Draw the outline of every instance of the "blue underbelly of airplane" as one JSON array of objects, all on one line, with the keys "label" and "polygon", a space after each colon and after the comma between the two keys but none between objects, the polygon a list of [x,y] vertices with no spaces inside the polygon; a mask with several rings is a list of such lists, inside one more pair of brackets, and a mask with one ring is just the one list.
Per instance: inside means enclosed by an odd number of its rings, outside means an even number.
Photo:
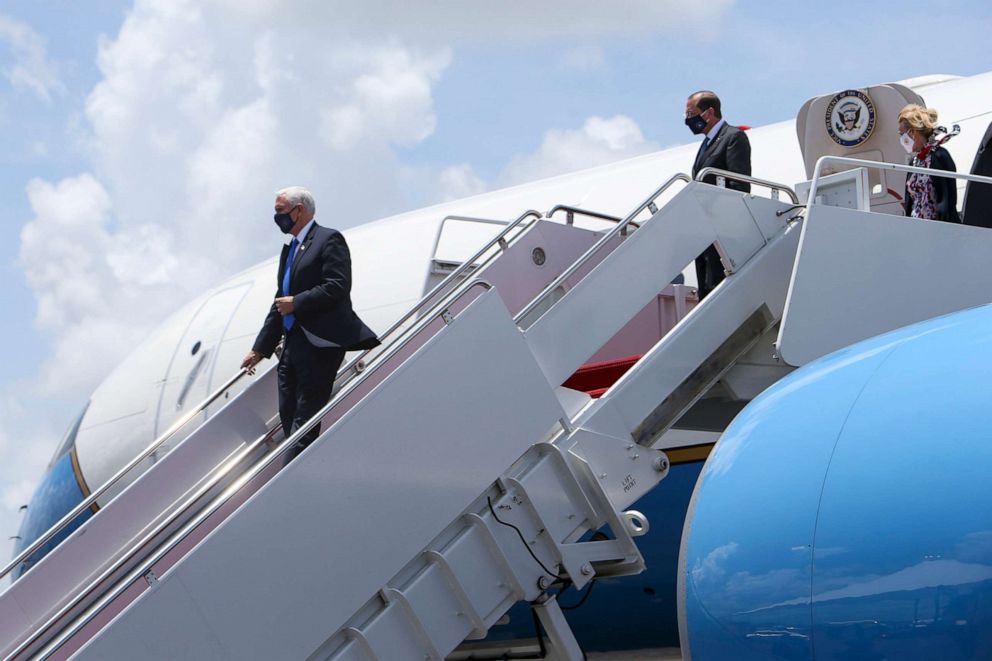
[{"label": "blue underbelly of airplane", "polygon": [[691,659],[988,659],[992,645],[992,486],[989,476],[992,465],[992,408],[988,402],[988,375],[992,357],[992,306],[984,306],[900,329],[826,356],[777,383],[752,402],[727,429],[706,463],[685,528],[685,551],[679,571],[686,590],[682,625]]},{"label": "blue underbelly of airplane", "polygon": [[[75,449],[71,448],[54,463],[37,488],[23,522],[14,547],[14,556],[18,555],[82,501],[85,497],[75,456]],[[30,556],[14,570],[15,578],[20,576],[66,538],[94,514],[89,510],[85,510],[61,531]]]}]

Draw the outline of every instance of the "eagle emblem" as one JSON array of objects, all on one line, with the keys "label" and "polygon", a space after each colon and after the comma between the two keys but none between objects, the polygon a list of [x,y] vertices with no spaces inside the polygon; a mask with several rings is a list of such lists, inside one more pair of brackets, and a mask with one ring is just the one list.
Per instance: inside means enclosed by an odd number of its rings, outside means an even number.
[{"label": "eagle emblem", "polygon": [[872,135],[876,122],[875,108],[869,96],[860,90],[846,90],[835,95],[828,104],[825,115],[825,121],[827,132],[836,143],[846,147],[854,147],[866,141]]}]

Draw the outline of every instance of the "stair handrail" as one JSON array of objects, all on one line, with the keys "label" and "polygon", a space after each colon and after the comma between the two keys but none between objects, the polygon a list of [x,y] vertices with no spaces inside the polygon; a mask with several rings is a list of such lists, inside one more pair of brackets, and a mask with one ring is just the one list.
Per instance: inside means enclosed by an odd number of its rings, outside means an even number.
[{"label": "stair handrail", "polygon": [[566,225],[574,225],[574,215],[581,215],[617,223],[622,221],[621,217],[611,215],[600,212],[585,209],[575,206],[563,204],[559,204],[546,212],[545,217],[550,219],[555,214],[560,211],[566,211]]},{"label": "stair handrail", "polygon": [[992,184],[992,177],[935,169],[878,161],[874,161],[837,156],[825,155],[818,159],[815,166],[811,184],[807,198],[806,207],[816,203],[816,196],[824,164],[831,163],[849,165],[871,169],[898,171],[908,173],[926,174],[932,176],[959,179],[977,183]]},{"label": "stair handrail", "polygon": [[700,170],[695,177],[695,180],[701,182],[706,177],[710,175],[714,175],[718,178],[729,179],[761,186],[772,190],[774,199],[777,199],[777,191],[785,192],[790,198],[794,204],[799,204],[799,198],[796,192],[792,188],[787,185],[715,167],[707,167]]},{"label": "stair handrail", "polygon": [[0,580],[40,549],[93,504],[130,471],[154,453],[180,429],[207,408],[250,371],[246,369],[242,369],[190,411],[178,419],[174,423],[134,457],[131,461],[118,471],[57,522],[0,570]]},{"label": "stair handrail", "polygon": [[[125,585],[143,574],[201,523],[218,509],[222,503],[289,449],[301,438],[318,424],[334,406],[376,372],[377,367],[395,355],[437,317],[433,314],[437,308],[447,308],[478,285],[490,290],[493,286],[484,280],[475,280],[461,290],[455,289],[439,300],[409,331],[401,341],[389,345],[373,358],[374,362],[354,371],[358,378],[349,379],[327,404],[272,452],[265,456],[224,490],[212,505],[200,511],[165,548],[161,547],[117,585]],[[221,481],[250,451],[269,438],[279,428],[278,424],[232,460],[197,490],[183,505],[118,559],[73,600],[62,608],[18,647],[14,654],[22,652],[34,642],[40,634],[78,604],[82,597],[119,569],[142,547],[178,518],[187,509]],[[379,337],[384,338],[392,334],[419,311],[447,284],[462,274],[490,249],[499,243],[502,251],[507,248],[506,236],[529,217],[543,218],[537,210],[528,210],[511,222],[495,237],[427,293],[399,320]],[[677,181],[691,182],[687,174],[678,173],[667,181],[573,264],[538,296],[538,301],[579,268],[603,245],[632,222],[639,213],[653,205],[653,201]],[[120,587],[110,591],[88,609],[89,614],[82,623],[78,618],[69,631],[62,631],[54,645],[50,642],[45,648],[56,649],[83,626],[110,601],[116,598],[125,589]],[[365,350],[337,373],[339,377],[356,368],[372,350]],[[248,370],[242,370],[231,382],[241,378]],[[530,310],[525,308],[517,317],[521,317]],[[535,306],[534,300],[528,308]]]},{"label": "stair handrail", "polygon": [[657,208],[654,204],[655,200],[679,180],[689,184],[692,180],[686,173],[676,173],[650,195],[629,214],[602,237],[535,297],[519,312],[514,316],[514,322],[518,324],[532,312],[554,291],[568,278],[576,272],[604,246],[624,230],[633,221],[636,216],[646,209],[651,209],[652,213],[656,213]]},{"label": "stair handrail", "polygon": [[[369,367],[334,395],[328,403],[269,454],[262,457],[228,486],[208,505],[201,510],[133,569],[56,635],[54,639],[43,644],[43,648],[33,654],[44,657],[49,656],[83,628],[104,608],[178,545],[203,522],[221,508],[226,501],[288,451],[301,439],[319,424],[329,412],[373,375],[391,358],[397,354],[417,335],[438,319],[450,322],[444,316],[447,309],[476,287],[480,287],[487,291],[493,289],[493,285],[485,280],[477,279],[451,297],[444,309],[436,315],[425,315],[414,326],[416,331],[387,346],[386,350],[376,355]],[[220,482],[245,457],[243,453],[227,462],[226,466],[203,484],[168,517],[157,524],[96,578],[38,627],[10,653],[8,659],[23,654],[52,626],[79,606],[84,597],[122,568],[143,547],[175,523],[182,514],[217,486]]]},{"label": "stair handrail", "polygon": [[[185,415],[180,418],[128,463],[57,522],[0,570],[0,580],[46,544],[87,509],[129,472],[157,450],[179,430],[208,407],[244,376],[254,370],[242,369]],[[444,287],[467,270],[478,259],[498,243],[503,251],[509,246],[504,237],[530,217],[542,218],[540,211],[530,209],[508,223],[504,229],[473,256],[449,274],[379,337],[380,341],[392,334],[417,313]],[[336,374],[336,380],[349,377],[350,370],[358,372],[362,370],[357,368],[372,349],[362,351]],[[268,431],[268,436],[282,427],[278,421],[274,428]],[[442,224],[449,219],[466,219],[461,216],[449,216],[442,220]],[[492,221],[474,218],[495,224],[503,224],[503,221]]]},{"label": "stair handrail", "polygon": [[[579,215],[611,222],[618,223],[622,221],[622,218],[601,212],[584,209],[573,205],[559,204],[554,207],[545,213],[545,218],[551,219],[554,214],[560,211],[566,211],[566,225],[570,226],[574,225],[574,219],[575,215]],[[636,229],[639,228],[639,224],[631,221],[630,226]],[[627,228],[621,231],[621,236],[628,236]]]},{"label": "stair handrail", "polygon": [[437,252],[444,229],[445,225],[450,221],[471,222],[482,224],[503,225],[508,225],[509,221],[492,219],[452,214],[444,217],[439,226],[433,244],[431,255],[432,260],[437,260]]},{"label": "stair handrail", "polygon": [[[541,218],[542,214],[538,211],[531,209],[526,211],[511,222],[482,248],[456,268],[426,294],[405,314],[384,332],[379,337],[380,342],[393,333],[414,316],[440,291],[451,282],[471,268],[477,260],[496,245],[500,246],[501,251],[505,251],[508,246],[506,239],[507,235],[527,219],[531,217]],[[350,372],[361,372],[364,368],[364,359],[375,349],[366,349],[351,360],[339,371],[338,378],[343,378]],[[446,218],[462,218],[455,216],[450,216]]]}]

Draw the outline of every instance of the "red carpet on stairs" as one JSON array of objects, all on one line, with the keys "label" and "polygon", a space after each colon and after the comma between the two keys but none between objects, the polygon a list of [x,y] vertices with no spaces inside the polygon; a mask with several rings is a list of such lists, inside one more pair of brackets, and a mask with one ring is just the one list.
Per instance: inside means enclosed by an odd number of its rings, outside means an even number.
[{"label": "red carpet on stairs", "polygon": [[564,387],[585,392],[594,398],[598,398],[604,393],[632,366],[642,357],[637,355],[608,361],[587,364],[582,366],[562,384]]}]

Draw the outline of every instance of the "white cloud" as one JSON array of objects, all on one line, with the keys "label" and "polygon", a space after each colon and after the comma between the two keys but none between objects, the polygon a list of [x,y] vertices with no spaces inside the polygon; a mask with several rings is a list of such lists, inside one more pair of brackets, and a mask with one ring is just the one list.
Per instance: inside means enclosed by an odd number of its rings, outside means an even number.
[{"label": "white cloud", "polygon": [[319,135],[334,150],[349,150],[362,141],[379,137],[397,145],[412,146],[433,133],[437,121],[433,112],[432,86],[450,62],[451,54],[446,48],[428,57],[418,56],[401,47],[391,46],[372,53],[370,70],[356,77],[341,104],[331,105],[321,111]]},{"label": "white cloud", "polygon": [[[56,349],[44,372],[54,374],[56,365],[68,359],[80,374],[72,388],[91,386],[128,348],[178,301],[271,254],[278,239],[268,219],[273,189],[294,182],[312,187],[322,209],[333,208],[335,226],[346,227],[405,207],[410,171],[398,158],[396,148],[413,146],[432,134],[436,126],[433,93],[458,45],[539,35],[549,39],[694,29],[730,5],[729,1],[704,10],[678,2],[639,0],[617,8],[593,2],[501,3],[468,2],[418,6],[393,1],[301,3],[296,7],[265,1],[137,0],[115,37],[100,40],[97,62],[102,78],[87,98],[83,131],[93,170],[58,182],[33,181],[28,190],[35,216],[22,234],[22,263],[39,303],[37,325],[52,335]],[[632,119],[591,117],[580,129],[548,131],[536,153],[516,157],[492,184],[510,184],[610,162],[654,150]],[[445,199],[481,192],[487,184],[465,163],[435,170],[435,182],[425,188]],[[100,309],[105,303],[146,301],[153,291],[159,307],[128,312],[128,320]],[[573,51],[573,66],[597,66],[603,52],[595,47]],[[37,65],[38,90],[51,90],[58,82]],[[72,361],[80,342],[87,342],[92,364]],[[43,245],[51,259],[40,264],[29,257]],[[0,24],[0,34],[22,34],[10,21]],[[104,344],[97,339],[103,333],[124,339]],[[41,43],[35,35],[17,43]]]},{"label": "white cloud", "polygon": [[[733,0],[711,0],[705,3],[687,3],[676,0],[629,0],[623,3],[606,3],[593,0],[547,0],[540,2],[525,0],[505,0],[495,3],[482,0],[436,3],[412,3],[393,0],[368,0],[358,3],[342,0],[330,0],[308,6],[308,20],[323,24],[333,21],[337,26],[351,34],[374,37],[384,34],[401,34],[414,41],[458,45],[488,43],[496,41],[593,37],[598,36],[630,36],[691,30],[702,33],[713,25],[733,4]],[[275,3],[255,0],[248,11],[258,16],[270,12]],[[241,9],[242,3],[235,0],[219,0],[219,4]]]},{"label": "white cloud", "polygon": [[[37,300],[36,325],[51,341],[52,350],[29,389],[44,397],[81,401],[138,341],[183,301],[230,274],[275,253],[279,241],[270,216],[274,188],[297,183],[311,187],[318,199],[318,215],[343,228],[409,207],[409,181],[423,182],[423,202],[479,193],[488,186],[468,164],[410,167],[397,154],[432,135],[437,125],[434,90],[460,47],[550,40],[668,32],[708,25],[730,2],[703,7],[668,0],[635,0],[618,7],[598,2],[480,2],[418,4],[373,0],[366,3],[256,0],[135,0],[117,35],[100,38],[97,61],[101,77],[68,127],[91,164],[87,171],[56,181],[34,180],[26,187],[33,216],[22,230],[19,263]],[[549,131],[536,153],[519,156],[494,183],[500,185],[608,162],[655,149],[631,119],[620,116],[608,119],[590,118],[581,129]],[[41,38],[24,24],[0,16],[0,57],[5,43],[15,57],[3,71],[10,83],[47,100],[64,89]],[[9,453],[28,442],[27,436],[0,437],[0,461],[27,471],[0,475],[0,508],[22,498],[22,479],[35,480],[58,433],[41,425],[35,429],[46,457],[33,463]],[[597,66],[595,47],[582,66]]]},{"label": "white cloud", "polygon": [[[20,508],[28,503],[32,492],[53,451],[58,432],[53,426],[52,421],[56,416],[35,416],[23,406],[25,384],[8,384],[0,390],[0,466],[17,470],[5,470],[0,485],[0,565],[5,565],[12,554],[13,542],[10,538],[16,534],[24,515]],[[4,586],[0,580],[0,590]]]},{"label": "white cloud", "polygon": [[618,115],[611,118],[589,117],[580,129],[553,129],[546,132],[541,145],[535,152],[515,157],[500,176],[500,183],[515,184],[609,163],[659,150],[659,145],[646,139],[635,121],[623,115]]},{"label": "white cloud", "polygon": [[576,46],[563,51],[559,58],[559,64],[562,69],[576,71],[582,73],[601,73],[607,70],[605,51],[602,47],[593,45],[585,45],[583,46]]},{"label": "white cloud", "polygon": [[[34,217],[22,231],[21,264],[38,301],[37,326],[51,335],[55,347],[41,374],[45,393],[84,395],[152,326],[184,300],[231,273],[274,253],[280,239],[269,219],[274,189],[297,182],[313,188],[321,208],[333,209],[335,226],[346,227],[404,206],[399,184],[405,172],[392,147],[413,145],[433,133],[436,123],[431,90],[452,58],[448,48],[415,49],[391,38],[363,44],[333,28],[285,23],[283,11],[257,4],[254,15],[229,21],[216,3],[138,1],[115,38],[102,40],[97,61],[103,76],[87,99],[85,116],[93,171],[56,182],[33,180],[27,190]],[[211,27],[225,21],[229,29],[219,34]]]},{"label": "white cloud", "polygon": [[37,325],[44,330],[59,330],[101,304],[100,279],[92,277],[100,271],[99,260],[110,248],[106,229],[111,205],[109,194],[91,174],[77,177],[64,179],[56,185],[36,179],[28,184],[28,197],[36,217],[23,228],[21,234],[20,262],[29,284],[38,296],[39,307]]},{"label": "white cloud", "polygon": [[637,123],[623,114],[609,118],[589,117],[578,129],[551,129],[545,132],[541,145],[531,152],[516,155],[490,182],[479,176],[471,164],[466,162],[444,168],[437,174],[437,198],[441,201],[455,200],[495,189],[551,177],[611,163],[660,150],[659,144],[645,138]]},{"label": "white cloud", "polygon": [[91,175],[85,174],[53,184],[37,179],[28,184],[28,198],[35,216],[22,230],[19,262],[39,302],[35,326],[54,337],[54,353],[41,369],[40,382],[42,395],[74,394],[83,397],[100,377],[110,370],[123,347],[130,347],[142,337],[144,325],[158,319],[158,314],[142,303],[151,292],[165,304],[180,302],[169,294],[171,280],[177,265],[159,228],[141,224],[114,232],[111,223],[112,202],[105,188]]},{"label": "white cloud", "polygon": [[487,188],[485,181],[479,177],[469,163],[462,163],[445,168],[439,175],[440,191],[439,197],[441,201],[455,200],[485,192]]},{"label": "white cloud", "polygon": [[53,94],[63,92],[65,88],[59,78],[56,66],[48,57],[44,39],[27,24],[4,15],[0,13],[0,44],[6,44],[11,53],[13,61],[3,66],[2,70],[4,75],[15,88],[26,88],[45,101],[50,101]]},{"label": "white cloud", "polygon": [[437,197],[439,201],[455,200],[499,188],[542,179],[611,163],[660,150],[659,144],[645,138],[637,123],[623,114],[609,118],[589,117],[578,129],[552,129],[545,132],[541,145],[531,152],[515,155],[503,170],[489,182],[479,176],[471,164],[466,162],[444,168],[437,174]]}]

